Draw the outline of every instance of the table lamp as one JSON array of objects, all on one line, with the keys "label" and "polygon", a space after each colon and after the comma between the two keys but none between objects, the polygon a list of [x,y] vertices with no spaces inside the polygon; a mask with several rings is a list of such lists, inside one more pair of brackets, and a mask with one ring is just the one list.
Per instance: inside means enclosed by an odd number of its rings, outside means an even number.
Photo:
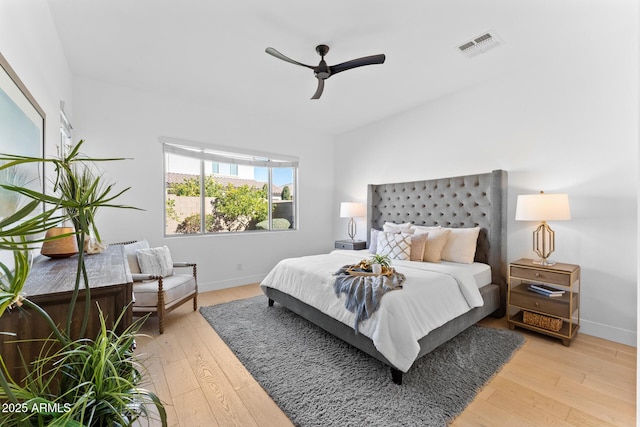
[{"label": "table lamp", "polygon": [[542,190],[539,194],[529,195],[519,195],[517,200],[515,221],[541,221],[540,225],[533,233],[533,250],[541,258],[533,263],[548,266],[556,264],[547,259],[555,249],[555,233],[548,225],[546,221],[571,220],[568,194],[545,194]]},{"label": "table lamp", "polygon": [[340,206],[340,218],[350,218],[348,225],[348,234],[352,241],[353,241],[356,234],[356,224],[353,217],[362,217],[366,215],[366,211],[365,207],[362,203],[350,202],[342,202]]}]

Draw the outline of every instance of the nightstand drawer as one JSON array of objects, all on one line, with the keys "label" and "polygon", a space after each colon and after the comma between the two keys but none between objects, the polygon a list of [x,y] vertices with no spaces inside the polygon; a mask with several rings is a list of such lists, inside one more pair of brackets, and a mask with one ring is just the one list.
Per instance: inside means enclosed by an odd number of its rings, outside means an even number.
[{"label": "nightstand drawer", "polygon": [[570,274],[565,274],[552,272],[539,269],[533,269],[511,266],[510,271],[510,276],[529,280],[566,286],[570,286]]},{"label": "nightstand drawer", "polygon": [[569,318],[569,297],[551,297],[541,296],[529,291],[519,292],[512,290],[510,298],[510,304],[526,309],[551,315],[564,318]]},{"label": "nightstand drawer", "polygon": [[340,240],[335,241],[335,248],[338,249],[355,250],[359,250],[366,249],[366,243],[367,242],[363,241]]}]

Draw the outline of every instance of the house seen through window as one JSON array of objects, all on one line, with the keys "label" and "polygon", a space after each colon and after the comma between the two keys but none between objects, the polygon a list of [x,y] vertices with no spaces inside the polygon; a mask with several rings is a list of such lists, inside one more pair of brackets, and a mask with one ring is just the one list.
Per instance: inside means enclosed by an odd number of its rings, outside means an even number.
[{"label": "house seen through window", "polygon": [[172,235],[264,231],[282,231],[297,229],[297,160],[293,158],[262,153],[239,153],[230,148],[207,148],[165,142],[163,146],[165,186],[165,235]]}]

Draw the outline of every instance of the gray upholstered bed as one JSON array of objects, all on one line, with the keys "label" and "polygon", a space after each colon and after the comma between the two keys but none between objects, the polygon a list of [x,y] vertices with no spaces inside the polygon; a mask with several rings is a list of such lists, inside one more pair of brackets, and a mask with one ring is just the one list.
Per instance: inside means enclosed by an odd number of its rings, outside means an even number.
[{"label": "gray upholstered bed", "polygon": [[[488,315],[500,317],[505,314],[507,281],[506,238],[507,173],[501,169],[488,173],[429,180],[368,186],[368,207],[367,228],[381,229],[385,222],[402,223],[410,222],[417,226],[468,227],[480,227],[475,257],[475,261],[491,265],[492,283],[479,289],[484,301],[484,306],[474,308],[433,330],[419,340],[420,350],[418,357],[423,356]],[[263,290],[269,299],[269,305],[277,302],[391,367],[393,381],[402,384],[402,372],[386,359],[375,347],[371,339],[361,334],[354,334],[353,328],[335,319],[289,295],[271,287],[263,286]]]}]

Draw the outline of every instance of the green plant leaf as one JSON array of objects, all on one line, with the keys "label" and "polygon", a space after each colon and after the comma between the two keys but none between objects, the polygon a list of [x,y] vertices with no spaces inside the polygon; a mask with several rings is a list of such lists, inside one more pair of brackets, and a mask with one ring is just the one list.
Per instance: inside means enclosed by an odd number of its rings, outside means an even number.
[{"label": "green plant leaf", "polygon": [[[118,335],[114,331],[122,321],[124,313],[117,318],[112,330],[107,327],[103,313],[99,310],[100,332],[91,339],[70,340],[68,333],[58,327],[43,309],[20,295],[30,270],[29,252],[40,242],[51,240],[38,235],[66,220],[72,220],[80,244],[90,231],[99,239],[95,218],[98,208],[115,208],[138,209],[130,206],[115,204],[114,200],[128,190],[115,191],[113,184],[105,184],[100,174],[92,166],[98,162],[117,160],[122,158],[96,159],[83,156],[80,149],[84,141],[80,140],[63,159],[46,159],[6,154],[0,154],[0,170],[31,163],[53,164],[53,182],[54,194],[48,194],[18,185],[1,185],[3,189],[26,197],[29,201],[14,213],[0,220],[0,250],[13,250],[13,268],[0,263],[0,316],[11,307],[21,303],[48,324],[51,331],[51,338],[43,341],[42,349],[35,361],[23,361],[26,377],[17,381],[12,378],[0,352],[0,401],[27,402],[43,406],[44,410],[20,415],[0,413],[0,425],[37,425],[72,426],[95,425],[129,425],[140,417],[148,414],[146,406],[151,405],[157,408],[162,424],[166,425],[166,413],[160,399],[154,394],[138,387],[142,378],[140,363],[130,349],[144,317],[135,322]],[[89,286],[84,259],[83,245],[79,245],[78,266],[72,301],[79,296],[81,278],[85,278],[85,287]],[[88,321],[90,295],[87,288],[83,324]],[[72,302],[69,308],[68,329],[73,311]]]}]

